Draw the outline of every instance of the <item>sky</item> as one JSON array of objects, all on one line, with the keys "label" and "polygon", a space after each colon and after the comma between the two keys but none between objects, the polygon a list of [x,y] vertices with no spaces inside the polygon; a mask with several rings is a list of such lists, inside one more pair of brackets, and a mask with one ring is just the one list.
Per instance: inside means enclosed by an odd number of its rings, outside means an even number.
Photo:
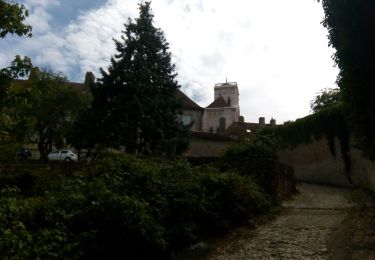
[{"label": "sky", "polygon": [[[155,0],[151,4],[154,16],[154,25],[163,31],[169,44],[173,62],[176,66],[177,78],[182,90],[202,107],[208,106],[213,100],[213,87],[215,83],[230,82],[237,82],[240,94],[240,110],[246,122],[257,122],[259,117],[264,116],[268,122],[273,117],[278,123],[306,116],[311,112],[309,103],[322,88],[335,87],[338,70],[331,57],[335,51],[328,46],[327,31],[321,24],[324,15],[322,5],[314,0]],[[0,67],[7,67],[16,54],[29,56],[36,67],[47,68],[64,73],[70,81],[82,82],[86,71],[92,71],[96,77],[100,77],[99,68],[107,68],[112,55],[116,54],[113,38],[120,39],[121,33],[128,18],[137,18],[139,0],[25,0],[16,2],[24,3],[31,13],[26,22],[33,26],[33,38],[28,38],[8,35],[5,39],[0,39]]]}]

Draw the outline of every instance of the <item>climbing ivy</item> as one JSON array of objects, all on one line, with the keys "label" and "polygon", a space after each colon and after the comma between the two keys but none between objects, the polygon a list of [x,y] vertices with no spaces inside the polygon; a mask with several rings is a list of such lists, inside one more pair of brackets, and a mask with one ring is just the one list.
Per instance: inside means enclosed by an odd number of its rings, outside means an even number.
[{"label": "climbing ivy", "polygon": [[293,147],[300,144],[307,144],[319,139],[326,137],[328,142],[329,148],[333,156],[336,156],[336,140],[338,140],[340,148],[341,156],[344,162],[346,176],[349,182],[352,182],[351,177],[351,161],[349,152],[350,148],[349,141],[350,131],[342,104],[334,104],[315,113],[295,121],[289,121],[275,128],[270,129],[266,129],[259,133],[260,136],[271,135],[275,142],[277,149],[283,149],[289,147]]},{"label": "climbing ivy", "polygon": [[322,3],[324,12],[323,25],[328,31],[328,35],[329,45],[336,49],[332,57],[340,71],[337,79],[337,83],[342,93],[344,101],[348,107],[347,112],[350,124],[353,130],[353,134],[354,140],[358,146],[370,159],[375,160],[375,98],[374,77],[375,65],[374,61],[375,57],[375,33],[374,29],[375,19],[375,1],[371,0],[317,0]]}]

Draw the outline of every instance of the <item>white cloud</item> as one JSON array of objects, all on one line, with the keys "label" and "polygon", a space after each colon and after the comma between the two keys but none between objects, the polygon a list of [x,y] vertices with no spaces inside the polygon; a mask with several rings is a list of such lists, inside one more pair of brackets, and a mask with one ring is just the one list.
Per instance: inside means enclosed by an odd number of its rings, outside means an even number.
[{"label": "white cloud", "polygon": [[137,1],[132,1],[110,0],[107,4],[96,10],[86,13],[82,13],[76,21],[68,26],[66,30],[65,51],[67,57],[81,68],[82,72],[89,71],[98,71],[99,67],[107,67],[110,56],[115,53],[113,38],[119,38],[123,25],[127,20],[128,17],[133,17],[137,14],[136,5]]},{"label": "white cloud", "polygon": [[[333,63],[331,59],[332,49],[328,48],[327,33],[320,23],[323,17],[323,10],[319,3],[309,0],[234,0],[230,1],[220,0],[159,0],[152,2],[156,25],[163,30],[169,43],[178,74],[178,78],[185,92],[196,99],[203,107],[213,101],[213,84],[224,81],[227,76],[229,81],[237,81],[239,85],[241,110],[247,120],[256,121],[259,116],[264,116],[269,120],[272,116],[280,122],[309,114],[309,102],[319,89],[334,85],[338,69],[332,68]],[[89,70],[97,73],[99,67],[107,68],[111,54],[116,54],[112,38],[119,39],[128,17],[138,17],[137,0],[109,0],[102,6],[94,10],[84,11],[74,20],[57,32],[50,27],[51,15],[48,8],[58,5],[61,1],[27,0],[31,13],[30,21],[34,28],[34,37],[9,50],[13,54],[17,48],[35,54],[37,63],[49,65],[53,68],[82,79],[85,72]],[[0,65],[3,59],[3,54],[0,58]]]},{"label": "white cloud", "polygon": [[25,4],[31,15],[30,16],[26,21],[33,27],[33,33],[36,34],[40,34],[48,32],[51,28],[50,27],[50,21],[52,18],[48,11],[51,7],[60,5],[60,1],[58,0],[26,0],[24,4]]},{"label": "white cloud", "polygon": [[8,59],[6,55],[2,53],[0,53],[0,68],[3,68],[9,66],[8,62],[7,64]]},{"label": "white cloud", "polygon": [[203,12],[198,8],[190,8],[188,12],[183,12],[184,8],[179,1],[175,1],[167,8],[163,2],[154,3],[155,17],[156,21],[165,31],[168,39],[171,43],[171,50],[178,59],[179,76],[181,84],[195,82],[188,85],[205,97],[201,104],[206,105],[212,101],[213,95],[212,85],[217,82],[223,82],[227,76],[229,81],[237,81],[240,88],[241,111],[249,121],[256,121],[259,116],[275,117],[281,121],[301,117],[309,113],[309,102],[317,91],[322,88],[333,85],[338,71],[332,68],[333,63],[331,59],[332,50],[327,47],[326,32],[320,23],[323,16],[323,10],[319,3],[307,0],[296,0],[280,1],[274,0],[254,1],[229,1],[208,0],[203,2]]}]

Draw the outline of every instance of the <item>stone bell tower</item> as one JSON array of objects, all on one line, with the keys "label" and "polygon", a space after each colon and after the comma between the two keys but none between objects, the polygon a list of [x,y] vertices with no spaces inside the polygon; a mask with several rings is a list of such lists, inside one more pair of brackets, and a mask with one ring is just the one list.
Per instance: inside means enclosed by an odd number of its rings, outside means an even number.
[{"label": "stone bell tower", "polygon": [[238,122],[240,117],[239,100],[239,93],[238,86],[236,82],[227,82],[215,84],[214,89],[214,101],[210,105],[205,108],[202,119],[202,132],[209,132],[222,133],[234,122]]},{"label": "stone bell tower", "polygon": [[228,107],[236,108],[236,120],[237,122],[240,115],[239,104],[239,92],[237,82],[228,82],[226,81],[225,83],[221,83],[215,84],[214,89],[214,100],[216,100],[221,97],[222,97],[227,104]]}]

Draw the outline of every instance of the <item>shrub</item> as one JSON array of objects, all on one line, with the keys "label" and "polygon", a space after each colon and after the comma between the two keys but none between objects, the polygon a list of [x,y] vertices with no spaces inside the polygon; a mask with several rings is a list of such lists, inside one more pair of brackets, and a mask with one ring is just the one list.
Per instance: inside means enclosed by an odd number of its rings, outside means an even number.
[{"label": "shrub", "polygon": [[[9,258],[49,258],[94,259],[119,256],[141,259],[162,258],[174,251],[179,250],[204,238],[225,232],[236,226],[246,223],[250,218],[268,211],[271,207],[270,197],[248,176],[242,176],[230,171],[221,173],[211,167],[192,167],[186,160],[144,159],[121,155],[111,155],[105,157],[94,166],[65,177],[60,176],[59,181],[47,182],[43,196],[24,197],[17,189],[5,188],[0,196],[0,219],[2,223],[8,223],[1,226],[0,250]],[[41,195],[40,185],[37,193]]]},{"label": "shrub", "polygon": [[276,153],[273,146],[264,142],[253,142],[247,143],[236,144],[231,147],[225,152],[221,166],[222,169],[226,170],[231,168],[236,170],[241,176],[251,176],[259,186],[263,188],[272,198],[274,203],[277,203],[277,171],[276,164],[278,163],[276,160]]}]

